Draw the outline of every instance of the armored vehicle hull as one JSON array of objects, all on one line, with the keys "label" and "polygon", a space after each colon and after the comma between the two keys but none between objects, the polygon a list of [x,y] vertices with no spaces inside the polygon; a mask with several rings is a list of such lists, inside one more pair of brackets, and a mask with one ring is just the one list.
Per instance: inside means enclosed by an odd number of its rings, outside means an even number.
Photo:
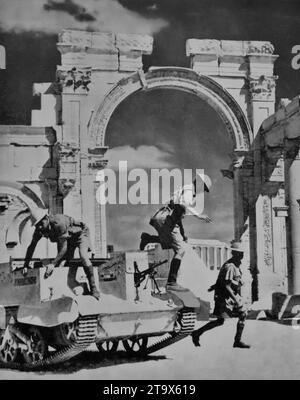
[{"label": "armored vehicle hull", "polygon": [[146,355],[152,353],[186,337],[193,331],[197,316],[204,320],[209,319],[209,305],[194,296],[188,289],[183,292],[166,292],[155,282],[156,265],[149,266],[147,252],[128,252],[116,254],[109,259],[92,259],[94,271],[101,294],[100,301],[90,296],[87,282],[79,260],[74,260],[67,265],[56,269],[50,278],[44,279],[45,270],[41,260],[33,260],[25,277],[22,270],[23,259],[12,259],[10,263],[2,264],[0,275],[0,361],[2,365],[11,368],[31,369],[42,368],[65,361],[77,355],[95,343],[100,353],[115,352],[121,342],[129,355]]}]

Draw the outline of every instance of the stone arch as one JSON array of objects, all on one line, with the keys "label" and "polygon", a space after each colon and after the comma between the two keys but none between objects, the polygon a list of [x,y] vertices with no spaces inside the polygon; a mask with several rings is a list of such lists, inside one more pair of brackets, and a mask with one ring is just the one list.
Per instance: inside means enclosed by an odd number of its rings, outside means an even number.
[{"label": "stone arch", "polygon": [[45,206],[42,200],[27,186],[23,184],[17,182],[13,182],[0,180],[0,193],[1,193],[18,197],[22,202],[26,204],[29,209],[30,210],[37,207],[41,208],[45,208]]},{"label": "stone arch", "polygon": [[105,136],[108,123],[114,111],[120,103],[132,94],[141,90],[168,89],[175,89],[185,91],[194,94],[207,102],[210,106],[216,110],[224,122],[234,145],[234,150],[243,151],[247,151],[253,139],[253,134],[248,120],[241,108],[233,97],[224,88],[211,78],[207,76],[201,75],[192,70],[187,68],[169,67],[153,67],[145,74],[140,71],[120,80],[105,97],[103,101],[94,114],[89,130],[90,142],[93,147],[101,147],[105,146]]},{"label": "stone arch", "polygon": [[12,249],[21,242],[20,238],[25,225],[30,219],[32,210],[38,208],[45,208],[43,201],[27,186],[16,182],[0,181],[0,194],[1,198],[0,207],[0,218],[2,226],[4,226],[3,235],[4,233],[3,241],[5,244],[6,248]]}]

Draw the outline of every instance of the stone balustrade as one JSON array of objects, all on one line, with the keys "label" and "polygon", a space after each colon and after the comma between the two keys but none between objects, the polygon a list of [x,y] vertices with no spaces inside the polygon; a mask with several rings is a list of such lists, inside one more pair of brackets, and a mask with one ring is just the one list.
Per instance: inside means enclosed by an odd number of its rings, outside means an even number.
[{"label": "stone balustrade", "polygon": [[219,270],[221,267],[231,256],[230,247],[227,243],[217,240],[189,239],[189,243],[201,258],[208,268],[212,270]]}]

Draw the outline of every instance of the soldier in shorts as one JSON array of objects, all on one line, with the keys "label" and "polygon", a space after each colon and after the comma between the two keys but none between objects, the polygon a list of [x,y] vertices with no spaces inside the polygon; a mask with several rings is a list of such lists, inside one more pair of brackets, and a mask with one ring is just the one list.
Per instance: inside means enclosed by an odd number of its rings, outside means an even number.
[{"label": "soldier in shorts", "polygon": [[77,247],[78,248],[83,268],[89,283],[91,295],[98,299],[101,297],[95,283],[93,268],[88,255],[91,246],[90,243],[90,236],[88,227],[83,222],[74,220],[73,218],[63,214],[49,215],[46,210],[39,209],[31,213],[35,220],[35,230],[30,244],[27,250],[24,265],[25,274],[37,244],[42,237],[49,238],[50,241],[57,243],[58,254],[51,264],[46,265],[45,279],[47,278],[52,274],[55,267],[58,267],[63,260],[70,260],[74,257],[74,253]]},{"label": "soldier in shorts", "polygon": [[157,230],[159,236],[142,233],[141,237],[140,250],[144,250],[145,246],[149,243],[160,243],[163,249],[174,249],[174,255],[171,263],[166,289],[169,290],[185,291],[186,289],[177,284],[177,277],[182,258],[185,252],[183,243],[187,241],[183,226],[182,221],[186,213],[186,206],[183,204],[169,204],[169,205],[159,210],[157,214],[160,213],[164,216],[160,224],[157,219],[154,218],[150,220],[150,224]]},{"label": "soldier in shorts", "polygon": [[216,284],[209,289],[215,291],[214,299],[215,303],[214,314],[218,319],[209,322],[205,325],[192,333],[192,340],[195,346],[200,346],[199,339],[204,332],[208,331],[224,324],[226,318],[238,318],[237,327],[233,347],[242,348],[250,348],[250,346],[242,342],[241,339],[244,328],[247,315],[246,309],[244,308],[241,297],[242,273],[240,267],[244,254],[244,252],[240,244],[236,242],[232,244],[232,258],[225,263],[220,270]]}]

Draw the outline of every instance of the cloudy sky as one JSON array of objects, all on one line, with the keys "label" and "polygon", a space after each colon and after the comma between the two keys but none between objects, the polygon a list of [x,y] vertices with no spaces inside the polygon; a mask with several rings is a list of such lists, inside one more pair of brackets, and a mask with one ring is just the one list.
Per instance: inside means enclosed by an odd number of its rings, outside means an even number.
[{"label": "cloudy sky", "polygon": [[[64,28],[85,29],[103,31],[115,31],[127,33],[146,33],[154,36],[154,54],[145,58],[145,67],[169,65],[188,67],[189,61],[185,55],[185,42],[188,38],[246,40],[268,40],[274,43],[279,59],[276,64],[276,73],[279,77],[276,97],[293,97],[300,93],[300,70],[291,69],[292,47],[300,42],[300,5],[298,0],[142,0],[59,0],[52,2],[45,0],[0,0],[0,44],[5,45],[7,52],[7,70],[0,73],[0,124],[30,124],[30,109],[35,106],[32,101],[32,82],[45,82],[53,80],[56,67],[61,61],[55,46],[58,32]],[[118,159],[130,159],[135,166],[193,168],[204,168],[213,181],[212,190],[205,204],[205,212],[213,218],[214,224],[206,225],[191,217],[186,218],[186,229],[189,237],[214,238],[230,242],[233,234],[232,186],[229,180],[222,178],[220,169],[228,167],[232,144],[218,116],[208,105],[191,95],[182,92],[157,90],[153,92],[135,94],[122,103],[113,115],[108,127],[107,142],[111,164],[116,164]],[[111,206],[108,210],[108,241],[118,248],[136,248],[140,231],[145,230],[151,231],[148,221],[156,206]]]}]

